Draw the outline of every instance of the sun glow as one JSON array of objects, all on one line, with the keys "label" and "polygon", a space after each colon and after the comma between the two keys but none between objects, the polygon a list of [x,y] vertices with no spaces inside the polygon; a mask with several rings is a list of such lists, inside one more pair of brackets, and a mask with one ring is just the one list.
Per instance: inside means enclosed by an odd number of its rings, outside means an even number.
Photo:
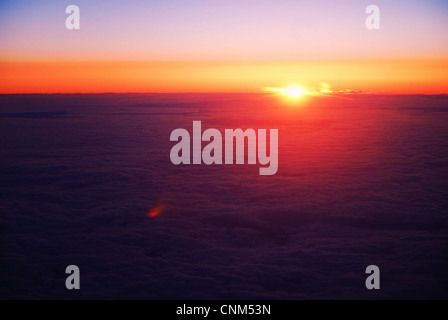
[{"label": "sun glow", "polygon": [[297,84],[292,84],[285,88],[265,88],[265,91],[276,92],[285,96],[292,99],[296,99],[310,93],[309,90]]}]

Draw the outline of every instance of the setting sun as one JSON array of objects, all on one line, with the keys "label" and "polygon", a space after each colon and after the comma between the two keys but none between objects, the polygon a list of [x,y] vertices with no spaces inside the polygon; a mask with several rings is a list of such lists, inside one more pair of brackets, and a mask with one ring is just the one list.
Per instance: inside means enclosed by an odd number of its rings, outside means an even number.
[{"label": "setting sun", "polygon": [[309,90],[299,85],[295,84],[294,84],[284,88],[266,88],[265,91],[277,92],[287,97],[292,99],[296,99],[305,95],[309,93]]}]

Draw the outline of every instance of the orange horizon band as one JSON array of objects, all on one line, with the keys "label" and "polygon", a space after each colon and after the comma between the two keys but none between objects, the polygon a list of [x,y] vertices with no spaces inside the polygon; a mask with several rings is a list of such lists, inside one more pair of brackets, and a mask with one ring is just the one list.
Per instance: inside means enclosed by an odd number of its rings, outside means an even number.
[{"label": "orange horizon band", "polygon": [[283,61],[279,62],[189,61],[0,61],[0,68],[2,75],[0,82],[0,93],[79,93],[126,92],[263,92],[264,87],[285,87],[295,82],[312,90],[318,90],[320,83],[328,83],[333,90],[360,90],[373,93],[436,94],[448,93],[448,59],[408,59],[406,60],[361,60],[289,62]]}]

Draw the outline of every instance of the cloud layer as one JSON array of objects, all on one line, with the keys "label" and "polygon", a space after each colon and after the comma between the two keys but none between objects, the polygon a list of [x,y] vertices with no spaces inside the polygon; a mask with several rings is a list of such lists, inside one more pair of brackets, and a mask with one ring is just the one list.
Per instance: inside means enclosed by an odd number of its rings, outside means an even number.
[{"label": "cloud layer", "polygon": [[[447,271],[448,218],[447,214],[448,102],[447,96],[384,96],[352,95],[350,99],[335,97],[317,98],[295,109],[263,94],[259,95],[108,95],[33,95],[1,96],[0,133],[2,138],[0,218],[0,298],[53,299],[245,299],[386,298],[448,298]],[[258,176],[258,166],[171,165],[169,133],[176,128],[191,130],[192,120],[201,120],[204,128],[279,128],[279,170],[275,176]],[[372,263],[381,268],[381,291],[366,291],[364,269]],[[81,291],[65,290],[65,267],[72,263],[81,268]],[[157,207],[161,214],[147,217]]]}]

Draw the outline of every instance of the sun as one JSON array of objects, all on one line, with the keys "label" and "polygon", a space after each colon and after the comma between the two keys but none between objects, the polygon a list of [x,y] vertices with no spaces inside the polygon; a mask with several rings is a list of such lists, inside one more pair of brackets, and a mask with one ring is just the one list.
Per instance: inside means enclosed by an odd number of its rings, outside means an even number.
[{"label": "sun", "polygon": [[292,84],[285,88],[265,88],[265,91],[277,92],[287,97],[292,99],[296,99],[301,97],[309,93],[308,89],[305,88],[297,84]]},{"label": "sun", "polygon": [[291,98],[298,98],[302,96],[308,92],[305,89],[298,86],[291,86],[282,90],[281,93],[282,93],[288,97]]}]

